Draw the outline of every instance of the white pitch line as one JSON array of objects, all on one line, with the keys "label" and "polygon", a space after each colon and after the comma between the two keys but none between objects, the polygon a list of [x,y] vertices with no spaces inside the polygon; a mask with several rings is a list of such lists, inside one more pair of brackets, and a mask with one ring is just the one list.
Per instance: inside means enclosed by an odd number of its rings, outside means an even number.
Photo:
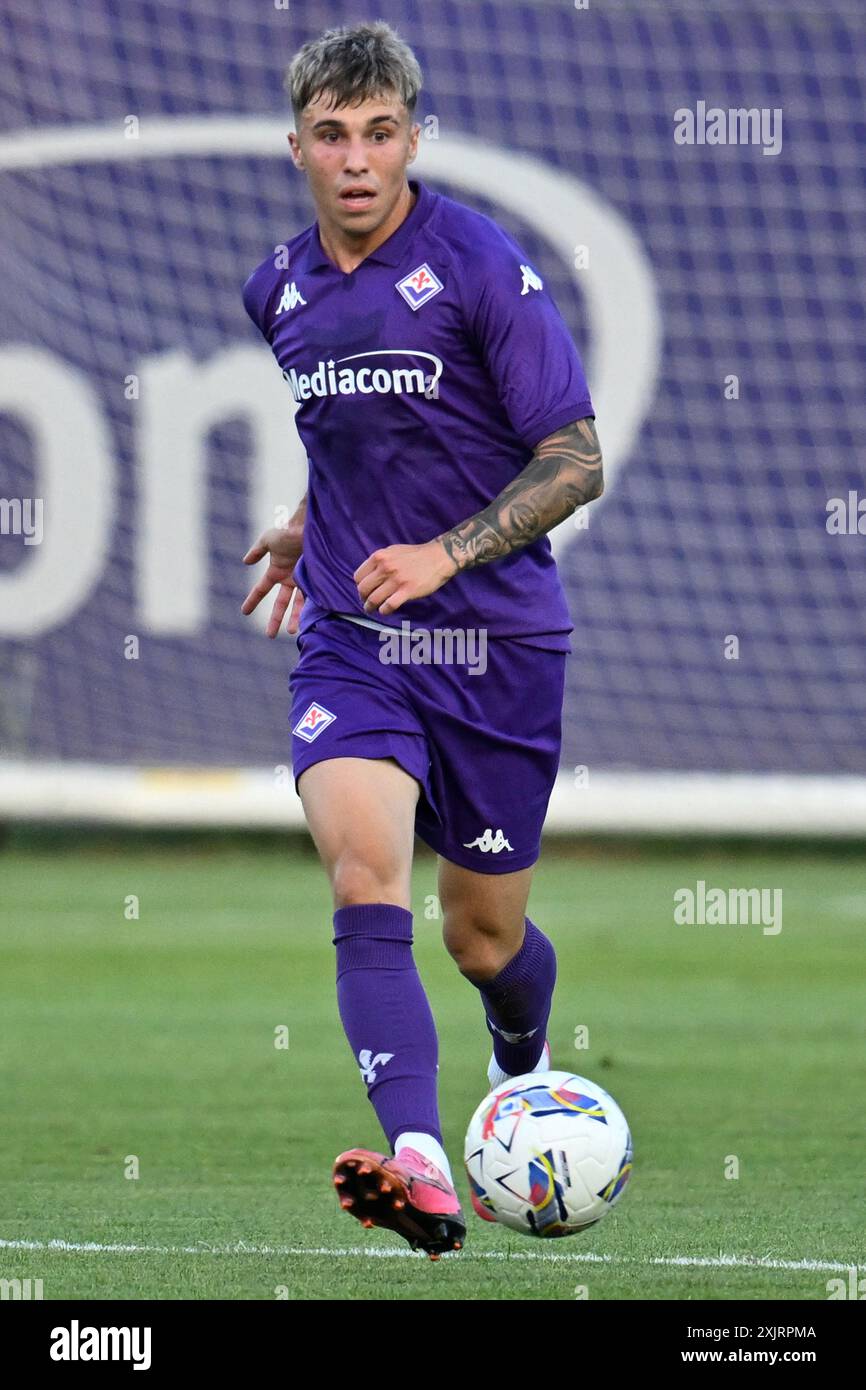
[{"label": "white pitch line", "polygon": [[[283,1257],[376,1258],[425,1259],[423,1253],[395,1247],[322,1247],[262,1246],[241,1242],[231,1245],[160,1246],[116,1243],[74,1242],[58,1239],[46,1241],[0,1239],[0,1249],[72,1253],[188,1255],[224,1256],[240,1254]],[[547,1263],[586,1263],[705,1268],[751,1268],[789,1271],[828,1272],[866,1271],[866,1265],[845,1262],[808,1259],[787,1260],[768,1257],[725,1255],[714,1257],[683,1256],[646,1258],[584,1252],[564,1253],[541,1251],[471,1251],[448,1255],[444,1259],[481,1259],[497,1261],[523,1261]]]}]

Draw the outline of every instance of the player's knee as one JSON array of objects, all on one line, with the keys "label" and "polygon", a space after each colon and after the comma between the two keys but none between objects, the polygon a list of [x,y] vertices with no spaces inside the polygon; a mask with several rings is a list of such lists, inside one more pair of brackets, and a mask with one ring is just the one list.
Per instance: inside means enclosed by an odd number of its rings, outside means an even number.
[{"label": "player's knee", "polygon": [[399,906],[408,906],[405,900],[405,890],[401,887],[400,876],[395,867],[389,864],[371,862],[350,851],[339,856],[332,871],[332,891],[336,908],[372,903],[388,903]]},{"label": "player's knee", "polygon": [[509,924],[493,916],[446,911],[443,926],[443,939],[446,949],[462,974],[474,981],[492,979],[500,972],[519,946],[515,947],[512,939],[514,935]]}]

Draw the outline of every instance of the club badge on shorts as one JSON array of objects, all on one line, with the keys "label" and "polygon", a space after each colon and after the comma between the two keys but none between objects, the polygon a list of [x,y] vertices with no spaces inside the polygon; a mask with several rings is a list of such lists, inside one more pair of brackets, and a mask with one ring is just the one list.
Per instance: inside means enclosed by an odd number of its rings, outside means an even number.
[{"label": "club badge on shorts", "polygon": [[310,744],[336,719],[335,715],[314,701],[307,709],[304,714],[293,729],[294,734]]}]

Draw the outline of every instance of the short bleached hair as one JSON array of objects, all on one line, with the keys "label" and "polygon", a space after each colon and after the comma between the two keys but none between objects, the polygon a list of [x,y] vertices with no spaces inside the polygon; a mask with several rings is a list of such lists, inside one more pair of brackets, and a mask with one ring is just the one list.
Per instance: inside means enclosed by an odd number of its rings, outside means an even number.
[{"label": "short bleached hair", "polygon": [[413,113],[423,80],[421,69],[412,50],[386,22],[378,21],[331,29],[304,45],[294,57],[286,73],[284,85],[297,121],[308,104],[325,94],[331,95],[333,108],[360,105],[363,101],[393,94]]}]

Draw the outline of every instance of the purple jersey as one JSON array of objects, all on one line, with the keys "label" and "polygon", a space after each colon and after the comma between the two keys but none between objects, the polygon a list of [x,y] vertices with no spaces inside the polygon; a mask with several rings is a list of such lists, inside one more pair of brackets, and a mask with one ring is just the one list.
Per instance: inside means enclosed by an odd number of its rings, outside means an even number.
[{"label": "purple jersey", "polygon": [[[254,271],[244,287],[244,307],[268,341],[297,402],[296,423],[310,463],[303,557],[295,573],[307,597],[301,630],[323,612],[364,614],[352,573],[379,547],[427,542],[483,509],[526,466],[537,443],[572,421],[594,415],[585,375],[569,331],[537,272],[517,243],[488,217],[410,180],[417,202],[399,228],[350,274],[343,273],[322,250],[317,222],[288,242],[288,269],[269,258]],[[548,539],[543,537],[509,556],[459,573],[431,596],[410,602],[378,621],[399,628],[403,620],[424,628],[485,628],[490,637],[511,637],[565,651],[572,626]]]}]

